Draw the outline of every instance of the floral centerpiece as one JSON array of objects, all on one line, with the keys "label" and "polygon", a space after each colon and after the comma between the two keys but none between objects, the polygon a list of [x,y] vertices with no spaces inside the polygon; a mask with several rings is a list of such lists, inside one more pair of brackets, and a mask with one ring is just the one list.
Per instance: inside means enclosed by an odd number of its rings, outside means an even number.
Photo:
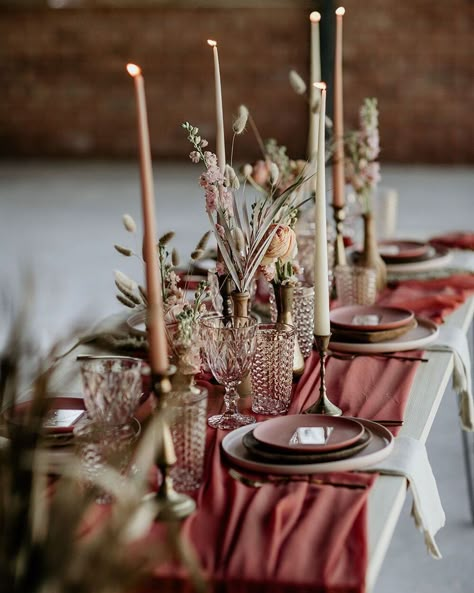
[{"label": "floral centerpiece", "polygon": [[[198,285],[191,300],[186,299],[187,289],[187,284],[176,271],[179,264],[179,257],[176,249],[169,250],[169,245],[174,237],[174,232],[168,232],[160,238],[157,245],[160,277],[165,318],[172,363],[176,366],[177,371],[173,379],[174,386],[189,385],[195,375],[199,372],[201,367],[200,346],[198,327],[198,321],[207,311],[205,303],[209,290],[207,281],[201,281]],[[127,307],[143,309],[144,316],[147,303],[146,292],[144,287],[140,285],[120,271],[115,271],[115,284],[118,291],[116,298]],[[210,234],[210,230],[202,236],[192,253],[190,259],[192,264],[203,256]],[[133,235],[136,231],[136,225],[132,217],[126,213],[122,219],[125,229]],[[128,247],[115,244],[115,249],[121,254],[127,257],[135,256],[142,261],[141,256]]]},{"label": "floral centerpiece", "polygon": [[360,129],[348,134],[345,143],[346,156],[345,161],[345,170],[346,182],[352,186],[362,206],[362,215],[364,223],[364,244],[362,253],[358,263],[366,267],[375,268],[377,275],[377,289],[382,290],[386,284],[387,273],[386,266],[378,252],[374,221],[372,211],[372,204],[374,191],[380,180],[380,165],[378,161],[380,150],[378,123],[378,113],[377,98],[366,98],[361,106],[359,114]]},{"label": "floral centerpiece", "polygon": [[[254,277],[274,240],[274,245],[281,241],[282,234],[287,233],[288,221],[292,218],[297,197],[296,191],[304,180],[302,172],[296,176],[285,188],[279,185],[279,170],[275,162],[269,162],[269,174],[267,187],[260,187],[252,202],[248,205],[245,190],[248,185],[257,186],[255,180],[250,181],[251,173],[248,169],[243,184],[243,191],[239,200],[234,193],[241,188],[239,180],[232,166],[227,166],[223,173],[219,168],[215,154],[204,149],[207,145],[207,141],[202,139],[197,128],[186,122],[183,126],[194,149],[190,154],[191,160],[196,163],[204,163],[205,170],[200,177],[200,184],[205,193],[206,209],[219,249],[222,260],[217,262],[217,274],[229,274],[238,293],[248,293]],[[277,258],[268,257],[266,261],[275,262]]]},{"label": "floral centerpiece", "polygon": [[366,98],[360,108],[359,117],[360,129],[348,134],[345,143],[345,172],[346,182],[351,185],[361,201],[364,212],[370,211],[372,205],[371,200],[373,192],[380,180],[380,165],[377,159],[380,153],[377,98]]}]

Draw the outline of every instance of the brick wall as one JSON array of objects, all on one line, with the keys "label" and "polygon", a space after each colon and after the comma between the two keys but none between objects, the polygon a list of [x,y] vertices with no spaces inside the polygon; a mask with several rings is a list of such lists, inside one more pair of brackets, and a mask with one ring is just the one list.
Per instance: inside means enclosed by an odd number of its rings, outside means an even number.
[{"label": "brick wall", "polygon": [[[201,8],[154,6],[113,8],[102,6],[57,10],[42,8],[4,9],[0,16],[0,153],[3,157],[28,156],[85,156],[124,157],[137,154],[133,85],[123,67],[128,60],[141,64],[145,74],[154,157],[181,157],[189,151],[180,123],[186,119],[201,127],[202,133],[214,145],[214,103],[212,54],[205,39],[216,38],[219,43],[226,120],[229,124],[240,103],[248,104],[263,136],[275,136],[295,157],[305,154],[307,111],[304,101],[290,90],[287,79],[290,67],[305,75],[309,67],[309,6],[292,2],[275,7]],[[474,162],[472,103],[474,96],[473,26],[474,4],[469,0],[452,0],[448,4],[437,0],[347,0],[344,37],[345,115],[347,126],[356,120],[358,107],[364,96],[377,96],[380,104],[383,160],[387,162]],[[236,159],[245,160],[258,154],[254,139],[250,133],[237,141]],[[331,18],[331,10],[323,18]]]}]

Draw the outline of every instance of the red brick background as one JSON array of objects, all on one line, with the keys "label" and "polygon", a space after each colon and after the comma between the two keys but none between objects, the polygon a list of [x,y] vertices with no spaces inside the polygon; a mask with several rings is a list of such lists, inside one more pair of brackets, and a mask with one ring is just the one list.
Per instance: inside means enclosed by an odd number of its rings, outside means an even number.
[{"label": "red brick background", "polygon": [[[288,85],[288,70],[295,67],[305,77],[309,67],[309,8],[295,2],[281,8],[210,8],[160,7],[122,8],[92,7],[58,10],[43,8],[2,9],[0,16],[0,153],[3,157],[30,156],[81,156],[124,157],[137,154],[133,85],[123,67],[128,60],[141,64],[145,74],[154,157],[183,157],[189,150],[180,122],[188,120],[198,127],[214,146],[214,100],[212,55],[205,39],[216,38],[219,42],[226,122],[230,125],[239,104],[244,102],[251,110],[263,136],[272,136],[288,146],[291,156],[303,156],[306,144],[307,109],[301,97],[296,96]],[[347,127],[356,121],[358,107],[364,96],[377,96],[380,104],[383,162],[474,163],[473,121],[474,77],[474,3],[469,0],[366,0],[362,2],[347,0],[344,36],[345,116]],[[245,160],[257,154],[256,144],[250,132],[237,142],[236,159]],[[334,19],[330,12],[322,18]]]}]

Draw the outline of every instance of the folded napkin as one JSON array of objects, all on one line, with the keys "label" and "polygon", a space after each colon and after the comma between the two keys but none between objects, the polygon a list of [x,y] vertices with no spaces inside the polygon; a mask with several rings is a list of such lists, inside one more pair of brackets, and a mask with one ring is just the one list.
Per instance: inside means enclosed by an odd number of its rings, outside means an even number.
[{"label": "folded napkin", "polygon": [[474,431],[474,407],[472,389],[470,352],[466,336],[462,330],[454,327],[440,326],[440,333],[436,343],[426,348],[427,350],[436,351],[452,351],[454,356],[453,384],[453,388],[460,398],[460,415],[462,428],[467,431]]},{"label": "folded napkin", "polygon": [[417,528],[424,533],[425,544],[431,556],[438,559],[442,557],[434,538],[439,529],[445,525],[445,514],[441,502],[437,486],[428,457],[425,445],[419,441],[410,437],[396,437],[393,451],[388,457],[380,463],[363,470],[378,472],[382,474],[402,476],[407,479],[413,496],[412,514]]}]

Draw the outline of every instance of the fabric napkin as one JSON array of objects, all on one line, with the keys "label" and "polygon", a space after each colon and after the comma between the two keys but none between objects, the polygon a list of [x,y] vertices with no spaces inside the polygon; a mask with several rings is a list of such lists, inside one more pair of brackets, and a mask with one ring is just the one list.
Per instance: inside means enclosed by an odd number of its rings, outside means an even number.
[{"label": "fabric napkin", "polygon": [[463,331],[454,327],[442,326],[439,328],[440,333],[436,343],[426,348],[427,350],[436,351],[452,351],[454,356],[453,384],[453,388],[460,398],[460,415],[462,428],[467,431],[474,431],[474,407],[472,389],[470,352],[467,339]]},{"label": "fabric napkin", "polygon": [[378,472],[382,474],[402,476],[407,479],[413,496],[412,514],[417,528],[424,533],[425,544],[431,556],[438,559],[442,557],[434,538],[439,529],[445,525],[445,514],[441,502],[437,486],[428,457],[425,445],[416,439],[401,436],[395,439],[394,449],[388,457],[380,463],[362,470]]}]

